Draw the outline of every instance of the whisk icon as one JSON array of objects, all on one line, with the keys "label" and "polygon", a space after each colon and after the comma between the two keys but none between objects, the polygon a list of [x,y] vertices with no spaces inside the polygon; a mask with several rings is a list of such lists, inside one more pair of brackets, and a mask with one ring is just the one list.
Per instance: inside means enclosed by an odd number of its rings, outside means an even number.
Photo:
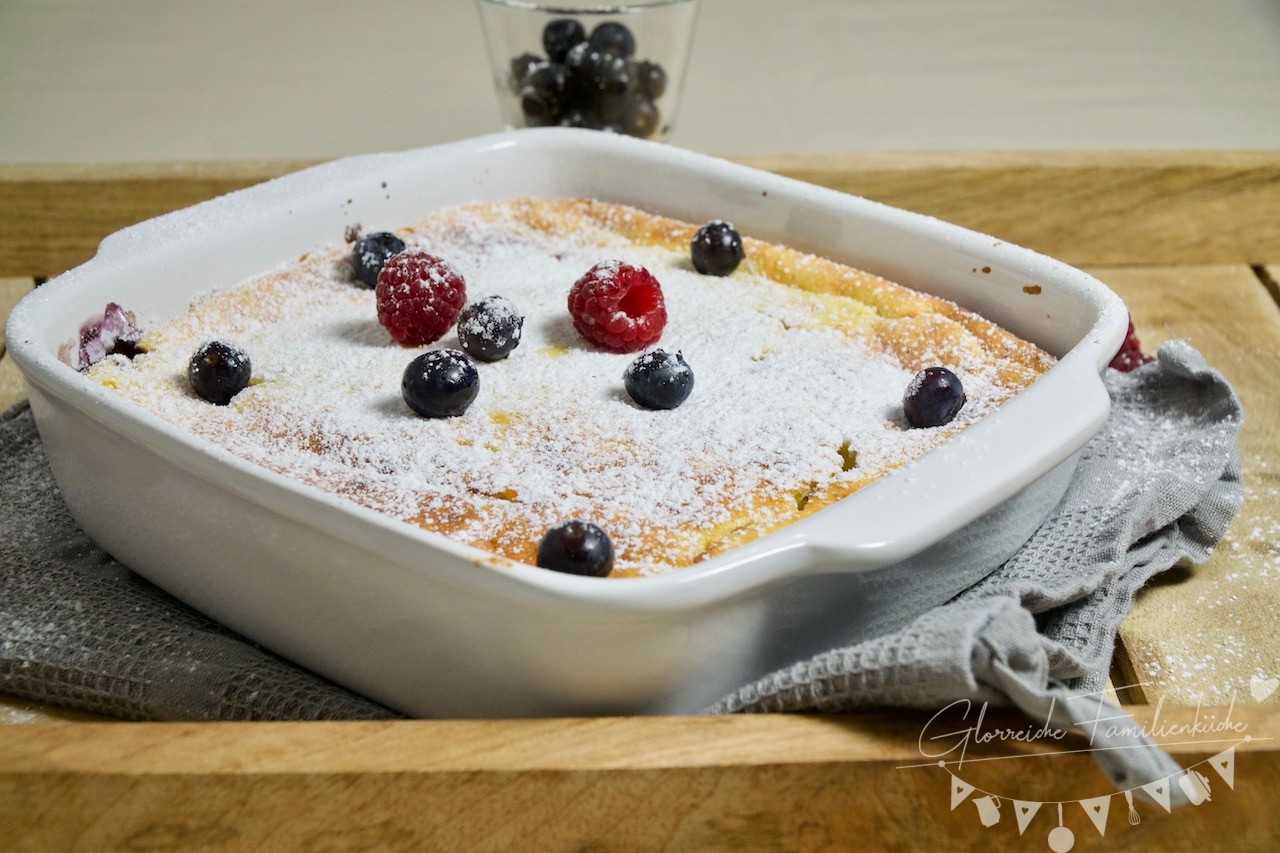
[{"label": "whisk icon", "polygon": [[1128,821],[1130,825],[1137,825],[1140,821],[1140,817],[1134,805],[1132,792],[1126,789],[1124,796],[1129,808]]}]

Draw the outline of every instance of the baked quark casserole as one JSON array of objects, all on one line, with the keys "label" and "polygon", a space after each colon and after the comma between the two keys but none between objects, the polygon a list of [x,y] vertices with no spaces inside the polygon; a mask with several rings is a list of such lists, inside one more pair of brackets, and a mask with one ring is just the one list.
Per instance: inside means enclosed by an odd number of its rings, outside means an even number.
[{"label": "baked quark casserole", "polygon": [[[405,249],[385,262],[388,269],[415,254],[447,262],[423,276],[465,280],[464,316],[430,345],[405,346],[379,321],[380,293],[359,281],[367,261],[347,241],[198,300],[184,316],[126,335],[128,347],[86,368],[90,378],[161,419],[267,469],[483,550],[496,558],[534,565],[546,531],[576,518],[608,531],[614,576],[656,574],[711,558],[831,505],[929,450],[998,408],[1052,367],[1052,356],[970,311],[840,263],[748,237],[740,240],[745,258],[729,274],[699,272],[690,257],[700,227],[621,205],[588,200],[522,198],[447,209],[394,233]],[[609,287],[637,267],[657,280],[664,319],[657,339],[622,353],[590,340],[570,296],[590,273]],[[475,393],[459,414],[425,417],[408,404],[407,365],[422,359],[464,368]],[[192,390],[193,353],[215,339],[252,358],[252,379],[224,405],[215,405]],[[903,399],[931,368],[946,368],[963,387],[960,409],[942,426],[912,426]],[[518,312],[517,343],[495,361],[465,358],[486,331],[465,313],[480,301]],[[650,408],[633,397],[635,374],[679,363],[691,388],[673,408]]]}]

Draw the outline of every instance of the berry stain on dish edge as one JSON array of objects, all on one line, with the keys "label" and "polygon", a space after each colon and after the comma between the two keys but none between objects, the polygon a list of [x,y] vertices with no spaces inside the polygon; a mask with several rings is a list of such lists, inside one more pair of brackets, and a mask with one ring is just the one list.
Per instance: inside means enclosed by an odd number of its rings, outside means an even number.
[{"label": "berry stain on dish edge", "polygon": [[[148,331],[139,342],[144,353],[103,359],[88,376],[163,419],[254,463],[473,546],[500,559],[536,565],[546,532],[566,519],[591,519],[611,544],[613,575],[651,574],[708,559],[833,503],[916,457],[998,407],[1054,363],[1048,354],[935,297],[928,297],[856,269],[786,248],[748,241],[761,270],[804,270],[806,288],[748,270],[722,277],[690,269],[689,254],[696,227],[621,206],[580,200],[518,199],[445,210],[398,232],[407,248],[387,259],[376,292],[354,286],[357,262],[349,248],[311,253],[285,268],[209,296],[185,315]],[[254,390],[212,414],[208,403],[168,389],[174,366],[201,340],[226,336],[254,353]],[[944,426],[903,429],[904,389],[917,371],[943,362],[952,368],[969,401]],[[417,353],[406,368],[401,342],[365,331],[388,311],[444,347]],[[463,351],[452,348],[450,316],[465,300],[466,279],[505,295],[485,297],[452,316]],[[662,337],[680,342],[681,351],[626,356]],[[699,366],[699,394],[693,395],[693,363]],[[972,346],[976,341],[998,341],[995,351]],[[634,406],[617,392],[620,375]]]}]

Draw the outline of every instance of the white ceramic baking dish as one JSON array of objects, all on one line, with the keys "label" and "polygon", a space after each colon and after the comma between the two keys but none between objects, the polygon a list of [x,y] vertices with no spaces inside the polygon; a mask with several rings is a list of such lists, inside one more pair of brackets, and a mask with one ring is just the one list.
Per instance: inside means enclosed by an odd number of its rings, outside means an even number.
[{"label": "white ceramic baking dish", "polygon": [[[590,131],[538,130],[494,135],[416,151],[349,158],[301,172],[134,226],[104,240],[95,259],[41,286],[13,311],[6,334],[11,354],[27,378],[33,411],[64,497],[86,531],[115,557],[181,599],[256,641],[361,693],[415,716],[496,716],[696,712],[753,678],[810,654],[899,626],[975,582],[1026,539],[1061,497],[1079,449],[1104,421],[1109,403],[1099,376],[1127,329],[1124,305],[1095,279],[1049,258],[940,221],[679,149]],[[1062,358],[1052,370],[1018,398],[906,468],[807,519],[718,558],[658,577],[601,580],[495,563],[484,554],[255,467],[143,413],[58,361],[58,347],[75,337],[82,321],[115,300],[153,323],[178,315],[193,298],[336,242],[353,221],[373,230],[407,224],[440,207],[519,195],[601,198],[696,222],[726,217],[749,235],[821,253],[970,307]]]}]

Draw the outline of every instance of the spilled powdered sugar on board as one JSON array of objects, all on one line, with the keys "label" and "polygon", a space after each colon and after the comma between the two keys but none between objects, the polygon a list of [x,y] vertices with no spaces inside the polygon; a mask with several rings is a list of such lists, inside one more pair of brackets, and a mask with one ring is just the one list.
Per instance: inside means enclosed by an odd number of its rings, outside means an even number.
[{"label": "spilled powdered sugar on board", "polygon": [[[400,396],[404,366],[425,349],[460,347],[455,331],[429,347],[409,348],[395,343],[376,320],[373,291],[355,285],[346,247],[322,253],[202,301],[192,314],[153,331],[143,343],[150,351],[131,362],[116,356],[96,367],[93,376],[161,417],[251,461],[392,515],[518,559],[537,532],[568,517],[596,520],[612,534],[622,571],[650,573],[668,568],[662,549],[687,547],[690,534],[754,524],[767,528],[781,518],[769,499],[803,494],[817,484],[868,480],[910,460],[988,413],[1010,393],[997,383],[998,359],[973,358],[949,365],[963,381],[968,401],[953,424],[937,429],[906,429],[900,400],[914,372],[827,321],[832,301],[740,271],[727,279],[699,275],[683,254],[608,237],[546,234],[500,216],[488,219],[464,217],[425,235],[412,229],[398,232],[408,245],[443,257],[465,277],[469,303],[489,295],[503,295],[525,316],[521,345],[504,361],[479,365],[480,394],[465,416],[431,421],[412,414]],[[692,395],[678,410],[649,412],[634,405],[623,389],[622,373],[636,356],[597,351],[576,333],[566,309],[568,288],[590,267],[609,257],[649,268],[663,288],[669,320],[658,347],[681,351],[697,377]],[[211,407],[186,388],[186,362],[201,342],[217,337],[240,345],[252,358],[254,382],[226,407]],[[848,314],[870,310],[840,296]]]},{"label": "spilled powdered sugar on board", "polygon": [[[1275,461],[1257,455],[1245,459],[1245,495],[1240,514],[1216,548],[1228,558],[1231,570],[1198,571],[1194,581],[1200,593],[1186,602],[1172,596],[1161,603],[1171,634],[1162,638],[1159,646],[1137,644],[1131,654],[1139,662],[1137,674],[1150,693],[1183,704],[1227,705],[1280,700],[1280,691],[1266,691],[1271,679],[1280,676],[1280,659],[1273,653],[1276,643],[1255,637],[1259,621],[1276,630],[1274,603],[1280,600],[1280,520],[1265,509],[1276,506],[1280,493]],[[1208,633],[1196,630],[1186,635],[1181,628],[1209,623]]]}]

